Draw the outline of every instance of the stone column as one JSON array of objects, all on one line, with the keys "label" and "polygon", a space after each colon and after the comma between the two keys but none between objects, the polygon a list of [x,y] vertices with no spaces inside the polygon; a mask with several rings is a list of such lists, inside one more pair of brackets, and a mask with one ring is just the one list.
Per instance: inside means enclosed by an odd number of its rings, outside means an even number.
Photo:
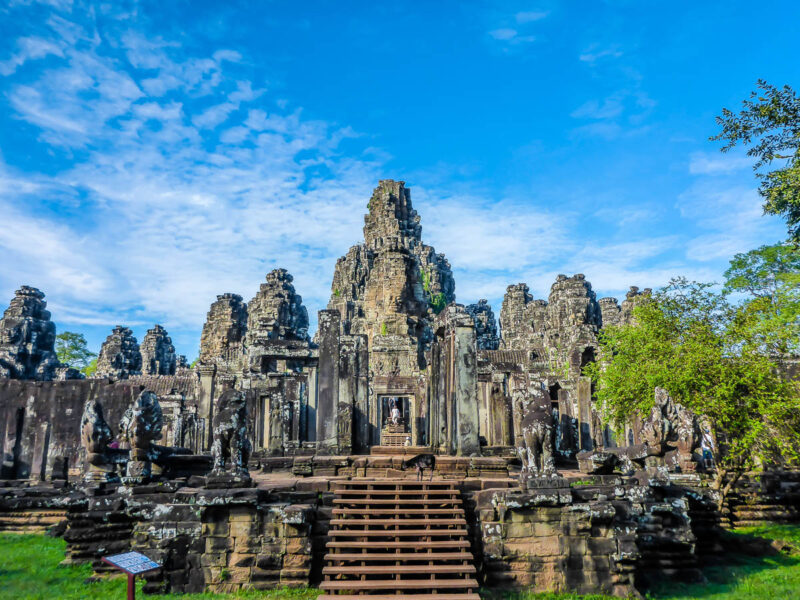
[{"label": "stone column", "polygon": [[369,418],[367,379],[368,365],[367,338],[362,335],[349,335],[340,337],[339,382],[338,398],[339,405],[337,410],[339,438],[339,454],[359,453],[366,451],[369,445]]},{"label": "stone column", "polygon": [[577,384],[577,389],[579,413],[579,441],[581,450],[591,450],[594,448],[593,437],[593,415],[591,385],[591,379],[587,377],[579,377]]},{"label": "stone column", "polygon": [[466,326],[462,322],[458,322],[454,330],[455,352],[454,370],[455,380],[456,437],[455,442],[457,455],[469,456],[480,455],[478,409],[477,354],[477,344],[474,324],[471,319]]},{"label": "stone column", "polygon": [[338,310],[321,310],[318,314],[319,363],[318,369],[317,436],[317,454],[330,455],[337,453],[338,441],[337,410],[339,391],[339,379],[338,374],[340,318]]},{"label": "stone column", "polygon": [[318,400],[317,393],[317,375],[318,369],[316,364],[307,368],[308,376],[308,398],[306,412],[306,441],[312,442],[316,442],[317,414],[317,404]]},{"label": "stone column", "polygon": [[199,445],[204,451],[210,451],[213,440],[212,437],[212,426],[214,414],[215,386],[216,365],[212,364],[201,364],[196,367],[200,380],[198,399],[198,417],[204,421],[204,426],[202,429],[202,438]]}]

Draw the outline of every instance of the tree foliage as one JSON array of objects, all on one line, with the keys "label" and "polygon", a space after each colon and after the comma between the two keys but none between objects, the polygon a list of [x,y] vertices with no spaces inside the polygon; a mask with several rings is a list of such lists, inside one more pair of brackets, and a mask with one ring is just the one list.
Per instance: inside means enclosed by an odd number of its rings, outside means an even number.
[{"label": "tree foliage", "polygon": [[83,334],[73,332],[65,331],[56,336],[55,350],[58,358],[61,363],[67,366],[80,370],[87,368],[90,364],[91,359],[97,355],[88,349],[88,344]]},{"label": "tree foliage", "polygon": [[[758,79],[756,91],[751,92],[749,99],[744,101],[742,110],[737,114],[725,107],[716,119],[722,130],[710,140],[726,142],[721,151],[726,152],[739,144],[750,146],[747,154],[757,159],[753,167],[761,183],[759,193],[765,200],[763,206],[765,213],[784,216],[787,221],[790,235],[795,242],[800,242],[800,99],[789,85],[779,88]],[[769,170],[776,160],[779,167]]]},{"label": "tree foliage", "polygon": [[726,281],[723,291],[729,294],[744,294],[746,298],[741,305],[739,318],[750,325],[750,336],[748,343],[754,346],[760,346],[763,351],[773,355],[800,354],[800,247],[789,243],[778,243],[735,255],[725,273]]},{"label": "tree foliage", "polygon": [[82,367],[81,371],[88,379],[94,376],[96,372],[97,368],[97,358],[93,358],[83,369]]},{"label": "tree foliage", "polygon": [[[634,324],[606,328],[601,335],[599,361],[584,369],[595,381],[597,398],[606,419],[619,428],[636,415],[647,416],[654,404],[654,388],[663,387],[678,402],[698,415],[715,441],[713,450],[718,468],[716,485],[724,494],[742,472],[764,462],[797,460],[800,446],[800,385],[780,375],[780,358],[773,353],[775,340],[788,337],[775,331],[779,323],[768,301],[770,285],[767,277],[756,277],[749,283],[755,291],[739,302],[733,302],[727,289],[739,290],[766,255],[773,256],[762,248],[747,255],[737,255],[732,264],[726,290],[720,291],[711,284],[692,282],[679,278],[639,303],[633,310]],[[772,272],[776,267],[771,260],[765,270]]]}]

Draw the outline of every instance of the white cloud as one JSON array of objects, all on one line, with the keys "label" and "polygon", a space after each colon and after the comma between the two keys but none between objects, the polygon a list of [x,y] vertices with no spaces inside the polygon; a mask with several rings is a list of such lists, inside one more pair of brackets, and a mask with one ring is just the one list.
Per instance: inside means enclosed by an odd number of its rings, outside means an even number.
[{"label": "white cloud", "polygon": [[[340,156],[338,142],[357,135],[349,128],[303,118],[299,109],[291,113],[267,111],[264,107],[277,102],[250,81],[226,72],[242,55],[226,50],[213,53],[210,58],[186,56],[179,45],[126,29],[123,35],[104,34],[120,54],[108,54],[92,41],[71,45],[58,63],[51,62],[26,75],[25,81],[6,81],[13,115],[38,127],[45,150],[61,154],[72,165],[50,176],[25,173],[0,165],[0,212],[5,217],[0,240],[4,268],[0,276],[0,293],[9,297],[23,282],[43,289],[62,323],[93,325],[162,321],[168,329],[199,331],[209,305],[218,293],[234,291],[250,299],[269,270],[282,265],[294,273],[296,285],[312,312],[327,303],[335,259],[360,237],[363,210],[372,185],[378,178],[375,155],[352,159]],[[79,24],[60,19],[49,26],[74,40],[94,40],[93,32]],[[80,161],[68,154],[73,146],[83,148]],[[192,109],[188,103],[204,103],[204,110]],[[86,218],[69,218],[76,211]]]},{"label": "white cloud", "polygon": [[785,237],[785,231],[778,218],[764,216],[760,198],[754,189],[738,185],[721,185],[714,180],[700,180],[678,198],[677,207],[682,217],[689,219],[707,231],[698,235],[686,245],[686,258],[693,261],[704,262],[730,259],[734,254],[752,249],[771,237],[776,241]]},{"label": "white cloud", "polygon": [[622,95],[616,95],[607,98],[601,101],[595,100],[588,101],[573,111],[570,116],[574,118],[607,119],[611,119],[621,115],[624,110],[623,99]]},{"label": "white cloud", "polygon": [[490,31],[489,34],[490,36],[497,40],[501,40],[505,41],[510,40],[516,37],[518,33],[516,30],[509,28],[500,28]]},{"label": "white cloud", "polygon": [[579,136],[591,136],[612,139],[624,136],[632,136],[641,134],[650,129],[644,124],[647,118],[656,106],[656,102],[641,90],[621,89],[603,99],[590,99],[570,113],[573,118],[596,121],[576,128],[572,132]]},{"label": "white cloud", "polygon": [[579,61],[593,65],[602,59],[612,59],[621,57],[624,53],[618,46],[614,45],[605,47],[601,47],[596,44],[590,46],[579,55]]},{"label": "white cloud", "polygon": [[549,13],[545,11],[524,11],[516,13],[515,18],[516,22],[522,24],[530,23],[541,20],[547,17]]},{"label": "white cloud", "polygon": [[37,37],[24,37],[17,40],[18,51],[6,60],[0,61],[0,74],[5,76],[13,74],[17,69],[28,61],[44,58],[49,55],[64,56],[60,46],[54,42]]},{"label": "white cloud", "polygon": [[694,175],[713,175],[726,174],[752,166],[753,162],[751,158],[744,156],[738,156],[726,154],[710,154],[703,152],[695,152],[690,155],[689,168],[689,172]]}]

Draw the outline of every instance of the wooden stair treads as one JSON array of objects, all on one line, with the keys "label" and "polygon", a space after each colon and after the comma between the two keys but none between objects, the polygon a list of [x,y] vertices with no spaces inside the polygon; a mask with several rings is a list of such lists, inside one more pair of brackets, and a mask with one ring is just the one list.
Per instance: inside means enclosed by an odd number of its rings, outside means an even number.
[{"label": "wooden stair treads", "polygon": [[321,588],[325,593],[318,600],[362,600],[365,596],[372,600],[395,600],[400,596],[409,596],[417,600],[478,600],[474,561],[467,536],[466,521],[459,491],[452,482],[442,481],[387,480],[351,480],[336,482],[333,515],[331,520]]}]

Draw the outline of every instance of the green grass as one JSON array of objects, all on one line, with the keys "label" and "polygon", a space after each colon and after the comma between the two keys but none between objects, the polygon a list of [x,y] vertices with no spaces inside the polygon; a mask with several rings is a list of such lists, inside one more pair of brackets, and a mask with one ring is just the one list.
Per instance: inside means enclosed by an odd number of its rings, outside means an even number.
[{"label": "green grass", "polygon": [[[652,591],[648,597],[655,600],[800,600],[800,526],[774,525],[737,531],[731,534],[729,548],[744,548],[756,537],[784,541],[796,547],[799,551],[792,555],[780,553],[768,556],[755,556],[731,552],[724,556],[725,565],[704,569],[707,584],[689,584],[671,581]],[[123,578],[109,579],[86,583],[93,573],[88,565],[60,567],[59,562],[63,559],[65,544],[64,540],[38,535],[20,535],[0,534],[0,599],[31,600],[60,599],[64,600],[121,599],[125,597],[126,582]],[[159,600],[193,600],[217,598],[270,598],[276,600],[314,600],[320,591],[312,589],[284,589],[267,592],[244,592],[228,595],[201,594],[144,596],[141,592],[141,580],[137,587],[137,597]],[[548,593],[524,593],[481,592],[486,600],[612,600],[609,596]]]},{"label": "green grass", "polygon": [[[123,600],[126,596],[127,583],[124,577],[100,580],[87,583],[87,579],[93,576],[89,565],[63,567],[58,564],[64,557],[65,541],[40,535],[24,535],[0,534],[0,599],[29,600]],[[314,589],[282,589],[264,592],[250,591],[227,595],[207,594],[193,594],[145,595],[141,592],[142,580],[137,578],[137,597],[155,600],[194,600],[220,598],[259,598],[279,600],[314,600],[321,591]]]},{"label": "green grass", "polygon": [[[664,600],[800,600],[800,526],[788,525],[771,525],[763,527],[740,529],[730,533],[724,547],[740,550],[736,552],[731,551],[722,557],[724,564],[707,568],[702,571],[709,582],[704,584],[689,584],[678,582],[666,582],[651,592],[652,599]],[[772,555],[749,555],[740,551],[758,542],[755,538],[786,541],[795,547],[791,553],[777,552]]]}]

